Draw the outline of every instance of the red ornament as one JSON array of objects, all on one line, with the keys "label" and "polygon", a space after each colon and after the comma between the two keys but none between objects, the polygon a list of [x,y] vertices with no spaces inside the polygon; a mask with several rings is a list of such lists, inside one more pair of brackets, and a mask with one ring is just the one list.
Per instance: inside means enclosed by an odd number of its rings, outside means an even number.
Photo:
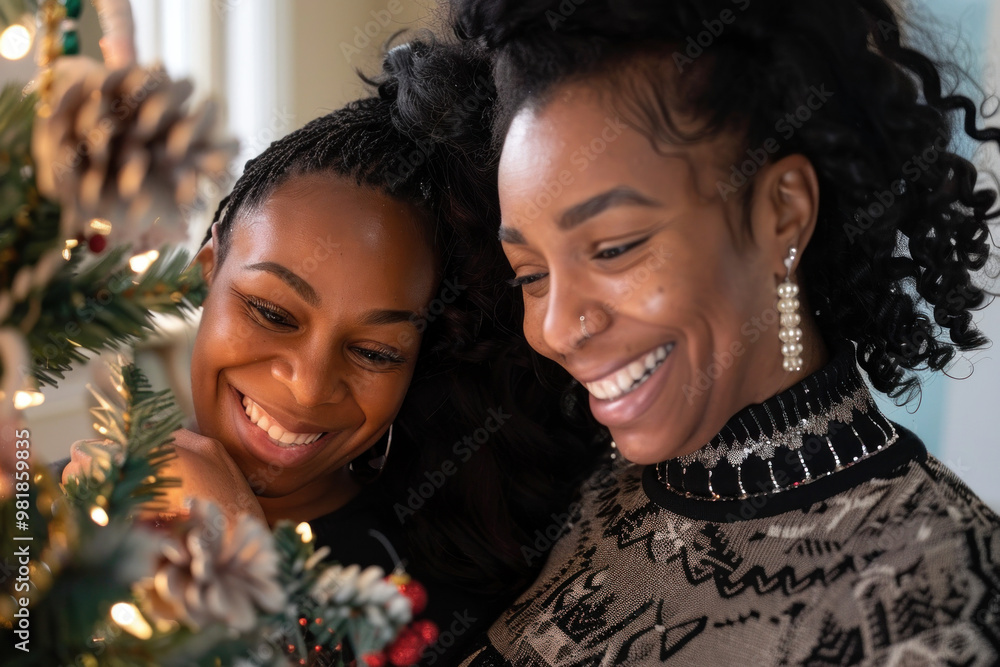
[{"label": "red ornament", "polygon": [[93,234],[88,240],[88,247],[90,251],[96,254],[100,253],[107,247],[107,240],[105,236],[101,234]]},{"label": "red ornament", "polygon": [[433,621],[426,619],[414,621],[409,627],[422,638],[426,645],[430,645],[436,642],[439,636],[439,629]]},{"label": "red ornament", "polygon": [[414,616],[421,614],[426,608],[428,597],[425,587],[416,580],[412,580],[407,583],[398,586],[399,592],[411,601],[412,612]]},{"label": "red ornament", "polygon": [[387,647],[386,651],[390,663],[396,667],[407,667],[414,665],[418,662],[425,647],[422,637],[408,627],[402,630],[394,642]]},{"label": "red ornament", "polygon": [[362,656],[363,661],[367,667],[385,667],[387,664],[387,659],[384,653],[372,653]]}]

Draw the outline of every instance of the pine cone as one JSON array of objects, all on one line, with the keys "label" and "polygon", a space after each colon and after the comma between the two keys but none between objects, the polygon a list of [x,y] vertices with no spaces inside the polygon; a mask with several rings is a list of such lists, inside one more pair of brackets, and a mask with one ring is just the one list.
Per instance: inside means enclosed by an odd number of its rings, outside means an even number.
[{"label": "pine cone", "polygon": [[88,58],[61,58],[57,62],[48,115],[40,114],[33,127],[33,153],[39,191],[62,205],[64,218],[63,231],[69,237],[85,232],[91,219],[102,218],[113,223],[109,241],[113,245],[132,243],[136,252],[184,240],[186,229],[185,212],[197,203],[197,179],[201,174],[217,180],[225,176],[229,160],[235,155],[235,142],[214,142],[211,137],[217,111],[211,102],[205,102],[191,115],[183,109],[193,87],[187,80],[172,81],[163,69],[132,66],[110,71]]},{"label": "pine cone", "polygon": [[216,622],[245,633],[254,628],[260,611],[274,613],[283,609],[287,595],[278,583],[278,557],[271,534],[265,525],[250,516],[242,516],[230,531],[225,516],[213,504],[197,499],[192,505],[190,518],[182,535],[167,540],[162,550],[163,558],[152,581],[141,586],[139,592],[146,602],[147,611],[154,620],[177,620],[196,630]]}]

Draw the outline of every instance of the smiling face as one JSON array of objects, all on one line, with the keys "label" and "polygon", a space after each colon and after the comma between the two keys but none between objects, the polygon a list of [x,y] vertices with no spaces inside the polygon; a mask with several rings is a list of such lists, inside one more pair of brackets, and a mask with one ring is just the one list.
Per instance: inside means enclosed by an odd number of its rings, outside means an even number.
[{"label": "smiling face", "polygon": [[436,282],[434,255],[415,209],[384,194],[330,174],[296,176],[278,187],[257,210],[243,210],[235,222],[222,264],[212,241],[197,256],[209,276],[209,289],[192,357],[193,396],[200,433],[221,441],[256,491],[269,520],[278,515],[304,520],[324,514],[343,503],[353,489],[344,466],[374,444],[389,427],[401,405],[413,374],[420,343],[416,316],[429,303]]},{"label": "smiling face", "polygon": [[715,183],[725,180],[732,149],[726,138],[655,149],[645,135],[623,123],[592,89],[574,85],[561,88],[541,109],[524,108],[516,115],[507,134],[500,165],[501,241],[524,295],[524,333],[534,349],[558,362],[589,389],[592,414],[609,429],[624,457],[638,463],[652,463],[694,451],[709,441],[740,408],[768,397],[815,369],[822,355],[807,355],[805,372],[794,376],[783,371],[777,321],[775,288],[785,275],[782,260],[791,244],[802,250],[815,221],[816,177],[801,155],[761,169],[751,210],[752,239],[743,225],[742,197],[721,198]]}]

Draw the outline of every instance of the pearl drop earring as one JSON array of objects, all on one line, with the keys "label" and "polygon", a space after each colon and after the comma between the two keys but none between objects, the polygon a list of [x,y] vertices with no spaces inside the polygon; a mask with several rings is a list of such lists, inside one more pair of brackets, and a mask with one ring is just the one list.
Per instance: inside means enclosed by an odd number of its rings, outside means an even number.
[{"label": "pearl drop earring", "polygon": [[801,357],[803,346],[801,342],[803,333],[800,327],[801,319],[799,312],[800,302],[797,296],[799,288],[791,279],[791,269],[798,251],[795,247],[790,247],[788,256],[784,261],[787,271],[785,280],[778,286],[777,291],[779,298],[777,308],[780,314],[780,325],[778,335],[782,343],[783,369],[787,372],[797,372],[802,370],[803,364]]}]

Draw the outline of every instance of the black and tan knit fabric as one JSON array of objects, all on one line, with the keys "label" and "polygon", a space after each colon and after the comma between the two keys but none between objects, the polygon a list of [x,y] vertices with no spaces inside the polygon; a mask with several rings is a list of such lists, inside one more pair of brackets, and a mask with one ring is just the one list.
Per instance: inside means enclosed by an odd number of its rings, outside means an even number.
[{"label": "black and tan knit fabric", "polygon": [[785,392],[737,414],[718,437],[694,455],[649,467],[619,463],[601,471],[588,482],[538,580],[490,629],[488,639],[464,664],[477,666],[590,665],[900,665],[1000,665],[1000,520],[957,477],[930,455],[916,437],[888,421],[876,410],[849,353],[841,353],[828,367]]}]

